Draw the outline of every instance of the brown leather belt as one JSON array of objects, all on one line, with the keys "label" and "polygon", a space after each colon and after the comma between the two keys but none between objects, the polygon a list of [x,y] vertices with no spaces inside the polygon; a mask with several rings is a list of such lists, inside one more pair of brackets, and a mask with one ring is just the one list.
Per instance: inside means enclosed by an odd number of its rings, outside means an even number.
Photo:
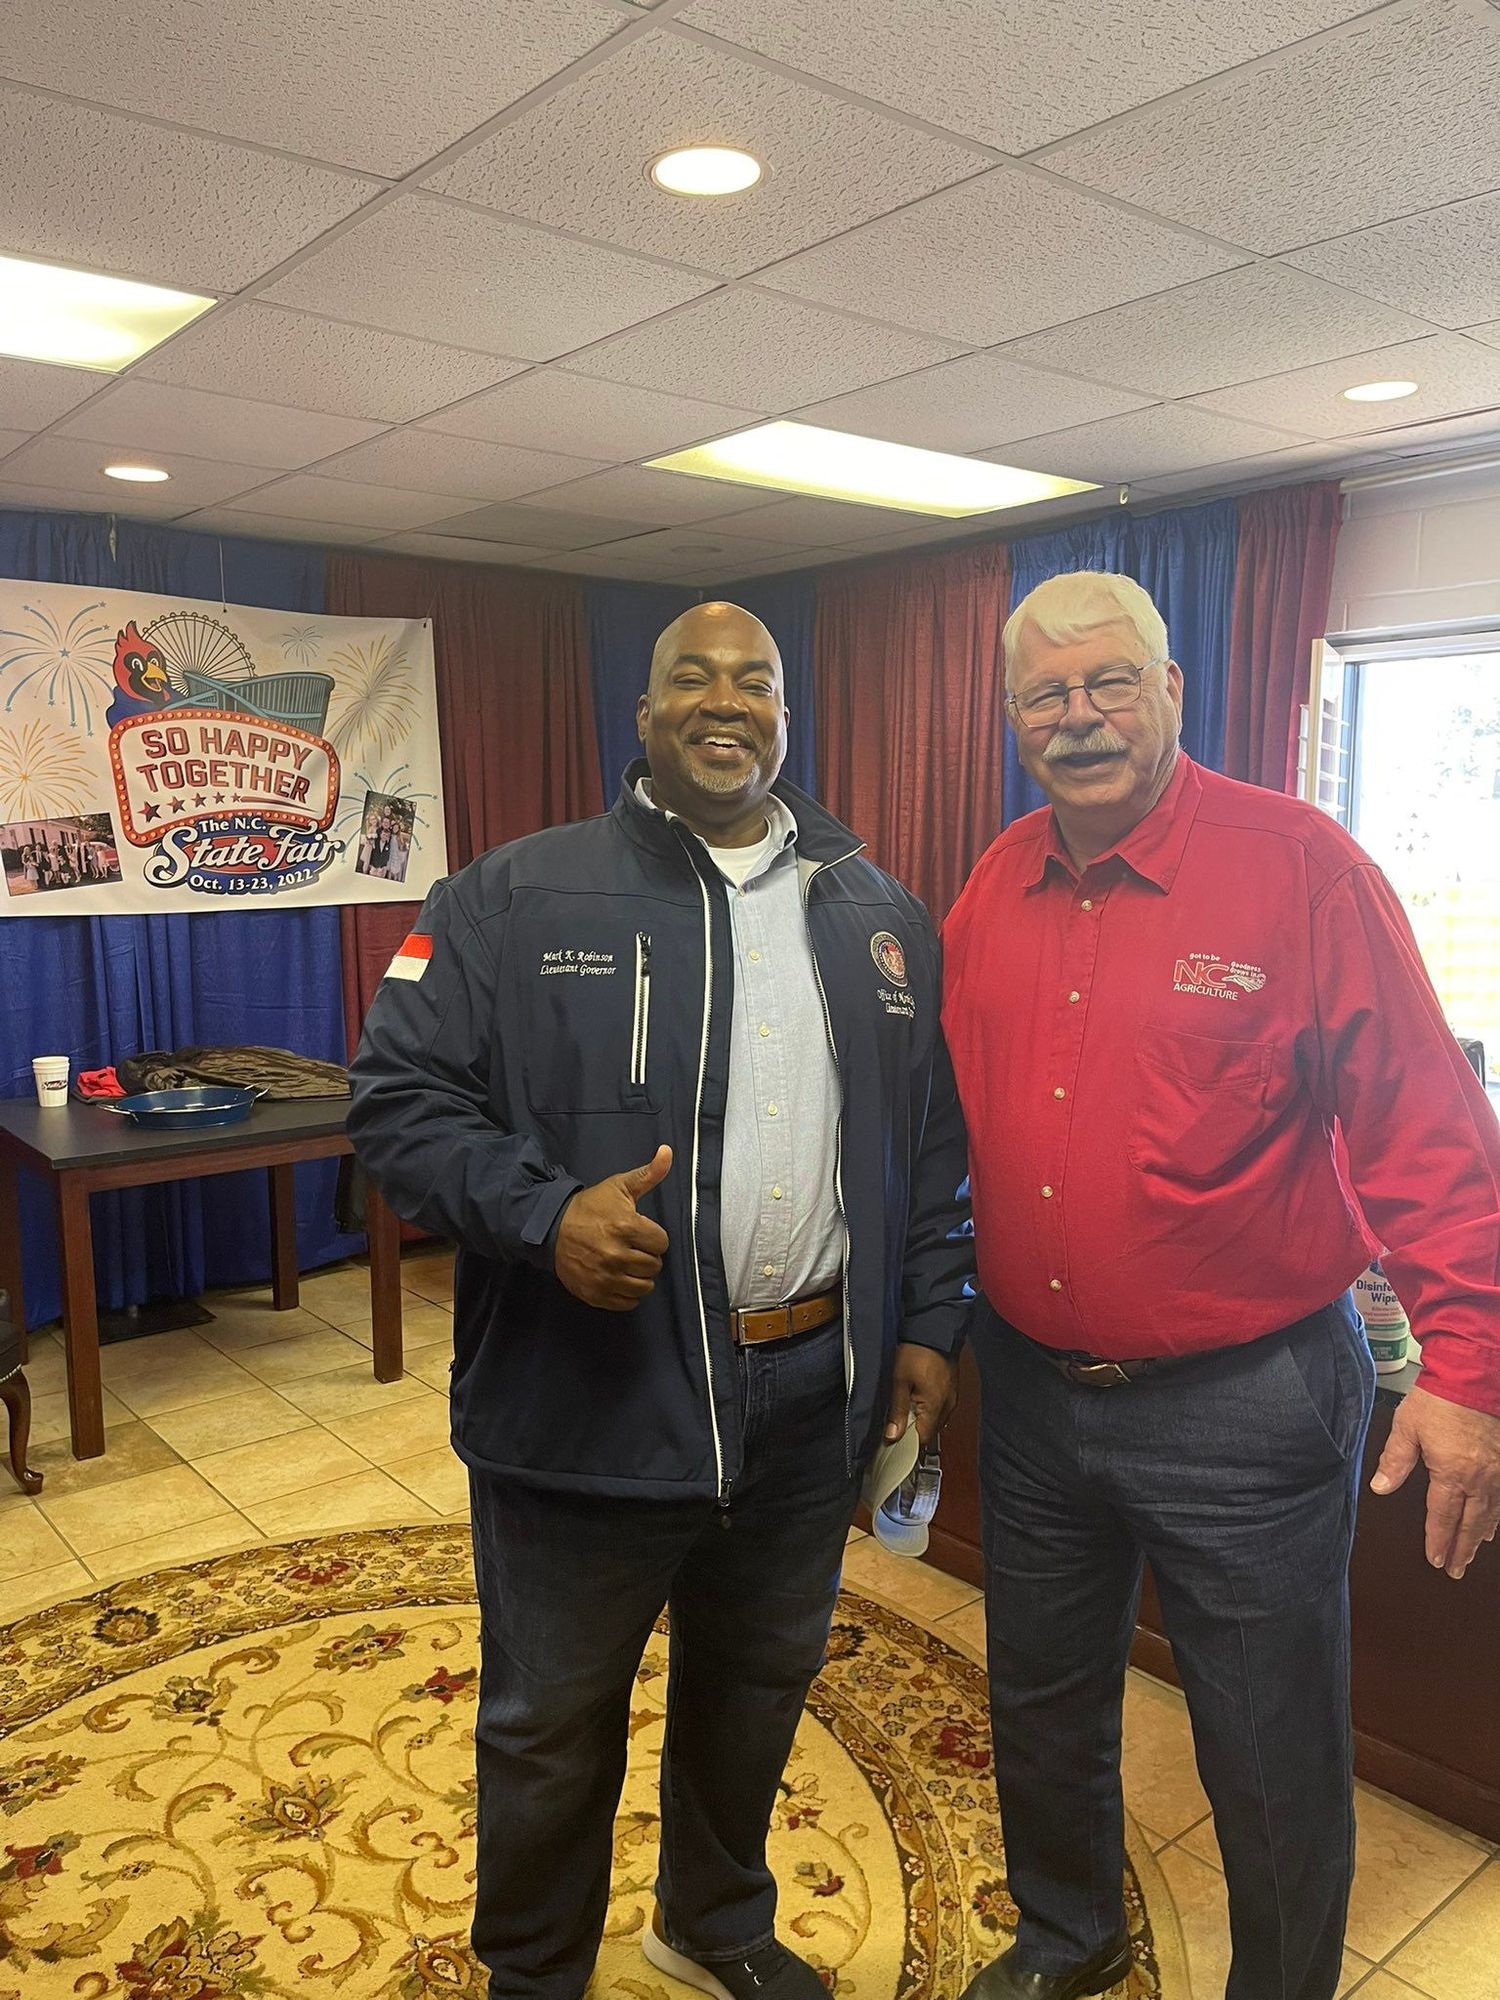
[{"label": "brown leather belt", "polygon": [[1159,1373],[1190,1357],[1168,1356],[1116,1361],[1081,1353],[1050,1349],[1041,1343],[1030,1342],[1036,1352],[1068,1380],[1080,1386],[1103,1388],[1128,1384],[1148,1375]]},{"label": "brown leather belt", "polygon": [[776,1307],[732,1311],[730,1316],[732,1336],[736,1345],[750,1345],[779,1340],[820,1329],[841,1316],[843,1308],[842,1289],[833,1289]]}]

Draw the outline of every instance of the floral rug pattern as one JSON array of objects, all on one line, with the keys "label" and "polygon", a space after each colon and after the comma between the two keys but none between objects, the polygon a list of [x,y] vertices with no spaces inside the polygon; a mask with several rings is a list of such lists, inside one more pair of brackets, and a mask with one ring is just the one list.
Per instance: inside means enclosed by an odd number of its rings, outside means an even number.
[{"label": "floral rug pattern", "polygon": [[[485,1977],[466,1944],[473,1885],[475,1804],[471,1736],[478,1681],[478,1626],[466,1529],[444,1525],[363,1532],[250,1551],[131,1580],[0,1629],[0,2000],[484,2000]],[[955,1650],[876,1602],[846,1593],[772,1821],[771,1856],[781,1887],[780,1932],[845,2000],[948,2000],[976,1965],[1002,1951],[1015,1920],[995,1811],[981,1669]],[[667,1642],[659,1630],[643,1658],[631,1711],[631,1766],[615,1829],[615,1872],[608,1927],[591,1991],[600,2000],[678,2000],[683,1991],[646,1964],[637,1943],[651,1910],[657,1827],[655,1776],[663,1731]],[[1119,2000],[1187,2000],[1169,1898],[1139,1842],[1126,1882],[1136,1964]],[[1154,1935],[1142,1883],[1166,1919]]]}]

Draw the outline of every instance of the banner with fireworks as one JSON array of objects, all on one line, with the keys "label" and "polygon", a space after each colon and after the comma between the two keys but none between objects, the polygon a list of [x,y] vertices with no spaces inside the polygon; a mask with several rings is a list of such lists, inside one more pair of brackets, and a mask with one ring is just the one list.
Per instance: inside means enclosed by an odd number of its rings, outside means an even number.
[{"label": "banner with fireworks", "polygon": [[0,579],[0,859],[6,916],[204,911],[419,900],[446,869],[431,625],[425,622],[292,615],[262,609]]}]

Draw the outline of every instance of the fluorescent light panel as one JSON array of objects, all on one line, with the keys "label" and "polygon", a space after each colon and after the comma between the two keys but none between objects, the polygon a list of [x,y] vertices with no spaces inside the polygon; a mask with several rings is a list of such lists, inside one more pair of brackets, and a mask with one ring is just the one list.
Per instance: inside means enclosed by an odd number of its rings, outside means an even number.
[{"label": "fluorescent light panel", "polygon": [[783,419],[648,461],[653,468],[776,490],[955,519],[1098,489],[1094,483],[1062,478],[953,454],[927,450]]},{"label": "fluorescent light panel", "polygon": [[114,373],[124,368],[208,309],[215,300],[156,286],[16,258],[0,257],[0,355]]}]

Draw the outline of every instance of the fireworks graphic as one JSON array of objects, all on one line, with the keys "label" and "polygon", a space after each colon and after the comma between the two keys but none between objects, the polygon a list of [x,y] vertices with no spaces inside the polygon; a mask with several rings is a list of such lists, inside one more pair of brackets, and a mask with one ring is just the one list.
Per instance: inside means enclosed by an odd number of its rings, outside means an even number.
[{"label": "fireworks graphic", "polygon": [[292,627],[280,634],[278,642],[284,657],[306,667],[316,657],[321,640],[319,629],[311,623]]},{"label": "fireworks graphic", "polygon": [[336,681],[326,734],[343,756],[369,755],[378,758],[391,753],[408,735],[418,714],[418,704],[404,648],[398,648],[390,636],[383,634],[364,644],[348,644],[326,662]]},{"label": "fireworks graphic", "polygon": [[412,847],[419,850],[422,845],[421,833],[431,822],[422,809],[423,802],[429,805],[435,802],[436,794],[431,792],[416,792],[411,789],[408,763],[396,767],[385,778],[376,778],[364,769],[354,769],[347,776],[342,789],[340,806],[330,831],[348,843],[358,841],[367,793],[408,801],[413,807]]},{"label": "fireworks graphic", "polygon": [[88,763],[77,742],[58,726],[35,718],[17,728],[0,727],[0,806],[9,820],[70,816],[79,812],[88,800],[90,787]]},{"label": "fireworks graphic", "polygon": [[67,706],[69,726],[92,735],[95,705],[107,703],[113,693],[114,634],[111,625],[97,621],[102,605],[94,602],[75,611],[64,625],[48,608],[25,605],[21,629],[0,629],[0,677],[16,672],[3,706],[7,714],[23,691],[33,685],[49,707]]}]

